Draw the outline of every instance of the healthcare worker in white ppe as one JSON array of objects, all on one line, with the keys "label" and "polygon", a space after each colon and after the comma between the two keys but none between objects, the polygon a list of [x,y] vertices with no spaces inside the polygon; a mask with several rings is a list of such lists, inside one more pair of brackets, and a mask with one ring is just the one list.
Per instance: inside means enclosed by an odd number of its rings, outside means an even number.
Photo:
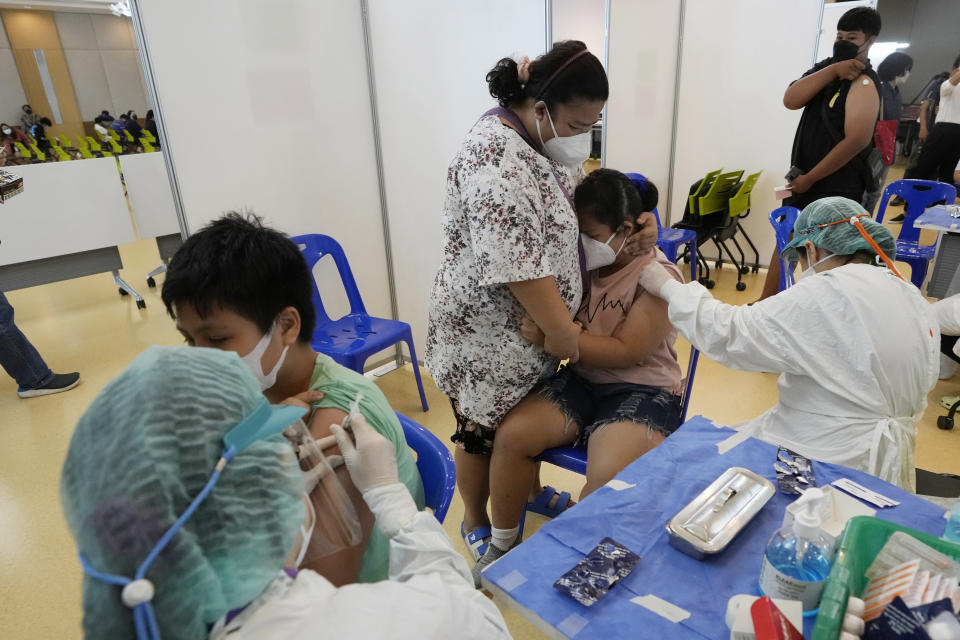
[{"label": "healthcare worker in white ppe", "polygon": [[902,279],[888,256],[894,256],[895,242],[889,231],[871,219],[860,205],[846,198],[829,197],[811,203],[799,214],[792,239],[780,256],[787,261],[798,261],[802,271],[795,286],[750,306],[732,306],[716,301],[700,283],[680,284],[654,261],[641,274],[642,287],[668,301],[669,319],[692,344],[716,362],[740,370],[778,373],[779,402],[767,412],[738,426],[742,433],[784,446],[813,459],[856,468],[914,492],[915,488],[914,448],[917,422],[938,376],[940,335],[936,315],[914,286]]},{"label": "healthcare worker in white ppe", "polygon": [[[510,638],[503,619],[494,604],[474,588],[469,569],[432,514],[418,511],[408,489],[398,480],[395,447],[358,415],[347,430],[332,426],[346,467],[391,545],[389,580],[336,587],[312,570],[295,570],[304,548],[319,542],[329,550],[336,546],[340,522],[356,516],[347,497],[344,512],[336,504],[339,482],[329,463],[304,465],[303,442],[290,434],[310,434],[298,421],[306,410],[297,407],[269,405],[253,376],[235,353],[203,348],[151,347],[105,388],[82,416],[73,435],[61,477],[61,497],[69,529],[76,540],[83,572],[83,630],[85,639],[258,640],[464,638]],[[326,501],[311,523],[309,503],[319,491]]]}]

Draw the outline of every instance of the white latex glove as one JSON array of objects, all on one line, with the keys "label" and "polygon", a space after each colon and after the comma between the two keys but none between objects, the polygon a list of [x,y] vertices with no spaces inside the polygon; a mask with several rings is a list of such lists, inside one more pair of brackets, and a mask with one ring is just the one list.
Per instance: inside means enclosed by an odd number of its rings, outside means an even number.
[{"label": "white latex glove", "polygon": [[330,429],[339,445],[344,462],[354,484],[361,493],[399,482],[395,449],[391,442],[372,428],[362,415],[358,414],[350,422],[353,439],[337,424],[330,425]]},{"label": "white latex glove", "polygon": [[652,252],[651,257],[642,270],[640,276],[640,284],[646,291],[656,296],[661,297],[661,289],[665,283],[674,279],[672,275],[667,271],[665,267],[653,258]]},{"label": "white latex glove", "polygon": [[335,472],[335,470],[344,464],[343,456],[338,455],[332,455],[324,457],[326,464],[321,463],[309,470],[304,472],[303,476],[305,493],[310,494],[323,479]]}]

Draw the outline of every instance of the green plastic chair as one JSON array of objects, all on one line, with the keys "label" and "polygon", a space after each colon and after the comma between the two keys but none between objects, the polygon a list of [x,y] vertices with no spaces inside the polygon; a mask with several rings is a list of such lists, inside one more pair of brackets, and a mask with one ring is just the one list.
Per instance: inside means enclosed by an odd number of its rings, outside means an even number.
[{"label": "green plastic chair", "polygon": [[[737,269],[737,279],[736,290],[741,291],[746,290],[746,285],[742,280],[742,276],[750,272],[750,268],[747,264],[745,254],[736,237],[738,230],[743,231],[739,223],[739,219],[749,214],[750,206],[750,195],[762,172],[758,172],[748,176],[732,188],[726,209],[728,214],[720,225],[713,230],[712,239],[718,250],[718,258],[715,264],[717,268],[721,267],[724,261],[723,255],[726,254],[730,261]],[[747,240],[754,251],[756,258],[753,266],[755,274],[759,269],[759,255],[751,240],[744,234]],[[740,257],[738,261],[726,242],[732,241]]]},{"label": "green plastic chair", "polygon": [[47,158],[46,154],[40,150],[38,146],[35,143],[30,145],[30,147],[37,159],[41,162],[46,162]]},{"label": "green plastic chair", "polygon": [[144,138],[140,138],[139,142],[143,149],[143,152],[146,153],[154,152],[156,149],[146,137],[142,137]]},{"label": "green plastic chair", "polygon": [[73,159],[62,147],[55,143],[51,142],[51,145],[54,152],[58,161],[69,161]]},{"label": "green plastic chair", "polygon": [[722,173],[722,168],[706,173],[702,180],[701,180],[693,194],[688,197],[689,210],[696,213],[699,202],[698,201],[698,196],[705,193],[704,189],[710,187],[718,176]]},{"label": "green plastic chair", "polygon": [[[695,207],[691,207],[691,211],[695,211],[701,218],[726,211],[732,191],[740,180],[745,171],[739,170],[725,173],[720,173],[714,177],[706,192],[701,195],[695,196]],[[716,235],[718,228],[722,227],[728,218],[725,215],[723,220],[719,223],[715,220],[711,221],[709,226],[705,224],[698,232],[698,247],[711,238],[716,245]],[[703,255],[702,251],[697,251],[702,260],[701,264],[705,269],[705,274],[700,281],[706,288],[712,288],[714,281],[709,278],[709,268]],[[718,251],[722,251],[718,243]],[[698,189],[699,194],[702,189]]]},{"label": "green plastic chair", "polygon": [[78,137],[77,142],[76,148],[80,153],[83,158],[87,159],[91,159],[95,157],[92,152],[87,141],[84,137]]},{"label": "green plastic chair", "polygon": [[135,142],[134,138],[129,130],[124,129],[124,133],[128,142]]},{"label": "green plastic chair", "polygon": [[143,129],[142,134],[142,139],[146,139],[151,145],[157,142],[156,138],[148,129]]},{"label": "green plastic chair", "polygon": [[87,141],[92,151],[96,154],[100,154],[104,157],[110,157],[114,154],[102,148],[102,147],[92,136],[87,136]]},{"label": "green plastic chair", "polygon": [[19,141],[15,141],[14,143],[17,149],[20,153],[23,158],[28,159],[33,159],[33,155],[28,147],[26,147],[23,143]]}]

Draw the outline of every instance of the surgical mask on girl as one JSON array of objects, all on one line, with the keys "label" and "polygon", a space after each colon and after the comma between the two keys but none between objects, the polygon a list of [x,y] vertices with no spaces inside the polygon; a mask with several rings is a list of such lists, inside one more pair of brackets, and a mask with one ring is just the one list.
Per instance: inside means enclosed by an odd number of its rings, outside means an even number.
[{"label": "surgical mask on girl", "polygon": [[289,345],[285,345],[277,362],[270,372],[264,373],[261,360],[271,340],[276,329],[276,324],[274,324],[270,331],[262,337],[252,351],[240,358],[258,381],[262,391],[265,391],[273,386],[276,382],[278,373],[285,359]]},{"label": "surgical mask on girl", "polygon": [[897,77],[897,82],[898,86],[901,86],[906,83],[910,75],[910,70],[906,70],[901,76]]},{"label": "surgical mask on girl", "polygon": [[6,135],[11,135],[12,133],[12,129],[5,127],[2,130],[3,134]]},{"label": "surgical mask on girl", "polygon": [[592,136],[590,132],[564,137],[560,137],[557,132],[548,108],[546,109],[547,117],[554,135],[555,136],[544,144],[540,128],[540,119],[535,120],[539,139],[546,155],[550,158],[572,169],[579,167],[589,158],[592,144]]},{"label": "surgical mask on girl", "polygon": [[829,254],[816,262],[810,265],[805,269],[801,273],[796,280],[798,281],[806,277],[813,275],[817,273],[814,269],[815,266],[835,256],[833,254]]},{"label": "surgical mask on girl", "polygon": [[614,232],[606,242],[601,242],[585,234],[581,233],[587,271],[591,271],[614,263],[625,245],[626,241],[625,236],[620,246],[616,251],[608,244],[617,234],[619,230]]}]

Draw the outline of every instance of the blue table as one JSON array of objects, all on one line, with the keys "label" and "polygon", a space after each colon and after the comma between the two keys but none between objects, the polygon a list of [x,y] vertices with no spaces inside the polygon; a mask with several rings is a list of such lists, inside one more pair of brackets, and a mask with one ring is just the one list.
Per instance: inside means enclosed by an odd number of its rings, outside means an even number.
[{"label": "blue table", "polygon": [[[777,447],[750,437],[721,456],[716,445],[736,432],[699,416],[690,420],[656,449],[631,464],[615,478],[634,487],[617,490],[607,485],[541,528],[536,534],[487,569],[482,578],[495,597],[515,608],[551,637],[599,638],[605,640],[620,638],[725,639],[730,636],[724,620],[728,597],[739,593],[758,594],[757,584],[764,548],[770,536],[782,523],[785,507],[796,498],[778,492],[723,553],[700,562],[671,547],[664,527],[669,519],[730,466],[746,467],[777,483],[773,466]],[[608,535],[643,557],[637,568],[598,603],[587,608],[552,587],[553,583]],[[822,485],[844,476],[901,502],[899,507],[878,510],[877,517],[937,535],[942,534],[945,522],[942,508],[866,474],[838,465],[815,463],[815,474]],[[691,616],[677,624],[630,600],[651,594],[690,612]],[[805,632],[809,634],[814,620],[805,621]]]},{"label": "blue table", "polygon": [[957,276],[960,271],[960,219],[952,216],[953,205],[939,205],[926,209],[914,222],[914,227],[944,232],[938,239],[938,246],[930,270],[930,274],[926,287],[926,295],[941,299],[960,292],[960,280]]},{"label": "blue table", "polygon": [[914,227],[922,229],[931,229],[939,231],[956,232],[960,233],[960,218],[954,217],[950,213],[957,208],[953,205],[938,205],[926,209],[914,222]]}]

